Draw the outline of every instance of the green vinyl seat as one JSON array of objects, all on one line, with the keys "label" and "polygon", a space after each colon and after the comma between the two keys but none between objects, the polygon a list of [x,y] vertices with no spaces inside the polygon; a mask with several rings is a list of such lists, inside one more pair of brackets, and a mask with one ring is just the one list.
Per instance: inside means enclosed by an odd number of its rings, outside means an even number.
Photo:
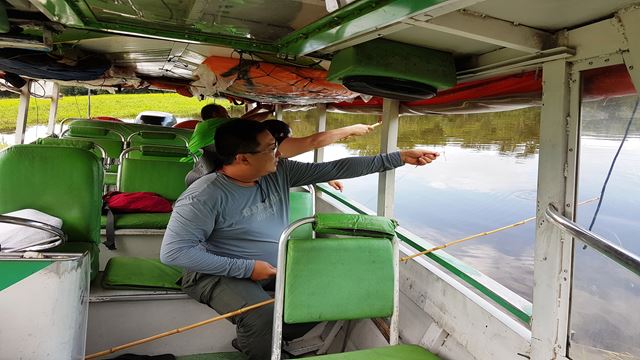
[{"label": "green vinyl seat", "polygon": [[350,352],[333,354],[313,357],[314,359],[329,360],[399,360],[439,360],[440,358],[434,354],[429,352],[420,346],[414,345],[402,344],[398,345],[376,348]]},{"label": "green vinyl seat", "polygon": [[67,234],[68,242],[52,249],[51,252],[91,252],[92,277],[97,274],[98,264],[98,245],[100,241],[100,221],[102,202],[103,167],[100,161],[94,153],[84,149],[72,147],[48,145],[27,144],[12,146],[0,152],[0,214],[27,208],[35,209],[59,218],[63,220],[62,230]]},{"label": "green vinyl seat", "polygon": [[119,256],[110,259],[105,268],[102,278],[102,288],[135,289],[151,289],[174,290],[181,290],[180,286],[177,282],[182,276],[182,269],[176,267],[163,264],[157,259]]},{"label": "green vinyl seat", "polygon": [[117,131],[117,130],[99,127],[69,127],[68,131],[63,132],[62,137],[63,139],[72,140],[89,140],[98,145],[105,151],[106,155],[111,161],[112,165],[106,170],[109,172],[116,172],[118,167],[115,159],[118,159],[124,148],[125,142],[124,135]]},{"label": "green vinyl seat", "polygon": [[[114,225],[115,229],[166,229],[171,213],[125,213],[123,214],[118,214],[115,218],[115,223]],[[107,218],[104,214],[101,218],[101,227],[105,229],[107,222]]]},{"label": "green vinyl seat", "polygon": [[[289,195],[289,223],[293,223],[294,221],[314,215],[314,206],[313,199],[314,195],[312,192],[296,191],[291,191]],[[290,238],[311,238],[313,232],[311,224],[307,224],[297,229],[291,234]]]},{"label": "green vinyl seat", "polygon": [[91,139],[66,137],[67,138],[46,137],[35,140],[34,144],[60,146],[64,146],[75,147],[91,151],[101,158],[105,168],[104,181],[105,185],[116,185],[116,173],[110,172],[109,171],[116,168],[113,164],[109,165],[109,162],[113,162],[112,158],[109,157],[105,149]]},{"label": "green vinyl seat", "polygon": [[287,236],[296,228],[291,226],[283,232],[280,241],[276,298],[274,315],[272,360],[280,360],[283,323],[292,324],[311,322],[391,317],[391,346],[316,357],[323,359],[400,359],[431,360],[438,358],[423,348],[413,345],[398,345],[397,313],[393,309],[398,303],[398,247],[395,235],[396,222],[382,217],[348,214],[318,214],[313,218],[308,218],[298,224],[313,223],[315,233],[323,235],[341,235],[341,237],[293,238]]},{"label": "green vinyl seat", "polygon": [[[127,147],[133,147],[145,145],[154,145],[174,147],[183,148],[187,151],[188,137],[170,130],[169,127],[167,131],[163,129],[150,131],[151,130],[146,130],[136,131],[130,134],[127,138]],[[141,152],[134,152],[129,155],[130,158],[146,158],[164,160],[168,160],[181,161],[182,157],[163,157],[146,156]]]},{"label": "green vinyl seat", "polygon": [[[85,127],[102,128],[112,130],[124,136],[125,140],[134,133],[142,131],[149,131],[153,132],[158,131],[176,134],[187,139],[190,138],[193,131],[190,129],[172,128],[152,125],[121,122],[102,121],[93,119],[71,118],[63,120],[65,123],[69,122],[69,129],[74,128]],[[153,144],[158,145],[172,145],[170,144],[158,143],[153,141],[148,143],[138,143],[137,145]],[[174,145],[181,143],[181,140],[177,141]],[[111,137],[116,138],[112,133]]]},{"label": "green vinyl seat", "polygon": [[[117,190],[123,192],[153,192],[172,202],[176,200],[186,188],[184,179],[187,173],[192,170],[193,164],[174,160],[187,155],[187,149],[145,145],[128,149],[121,155],[117,186]],[[123,213],[115,215],[114,230],[121,229],[165,229],[170,217],[170,213]],[[127,155],[137,151],[154,158],[132,158]],[[102,217],[102,226],[106,226],[106,218]],[[168,160],[159,160],[157,158]]]}]

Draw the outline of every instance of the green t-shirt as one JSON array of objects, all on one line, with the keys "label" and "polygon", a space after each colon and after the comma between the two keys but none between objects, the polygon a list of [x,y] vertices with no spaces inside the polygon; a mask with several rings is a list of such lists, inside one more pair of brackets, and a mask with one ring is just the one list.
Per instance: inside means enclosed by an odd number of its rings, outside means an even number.
[{"label": "green t-shirt", "polygon": [[227,118],[214,118],[198,123],[196,126],[188,144],[188,148],[191,153],[200,156],[202,147],[209,145],[213,143],[216,130],[219,126],[231,120]]}]

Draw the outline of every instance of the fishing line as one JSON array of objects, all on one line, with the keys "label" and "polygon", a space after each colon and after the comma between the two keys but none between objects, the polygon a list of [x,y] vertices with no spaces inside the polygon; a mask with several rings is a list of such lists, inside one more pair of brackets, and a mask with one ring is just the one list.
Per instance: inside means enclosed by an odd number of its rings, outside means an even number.
[{"label": "fishing line", "polygon": [[[603,185],[599,198],[600,198],[598,203],[594,214],[590,224],[588,230],[591,231],[594,225],[598,215],[603,200],[607,185],[612,173],[614,167],[623,146],[627,138],[631,125],[633,121],[638,108],[640,101],[639,97],[636,101],[635,105],[627,125],[624,135],[615,155],[612,162]],[[582,249],[586,249],[586,244]]]}]

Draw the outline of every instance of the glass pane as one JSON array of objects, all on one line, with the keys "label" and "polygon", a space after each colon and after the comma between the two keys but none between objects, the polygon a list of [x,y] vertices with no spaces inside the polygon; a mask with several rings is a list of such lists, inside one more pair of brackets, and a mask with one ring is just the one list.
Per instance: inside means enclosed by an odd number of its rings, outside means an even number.
[{"label": "glass pane", "polygon": [[[640,297],[640,277],[578,241],[575,246],[573,287],[570,328],[570,356],[574,359],[610,358],[614,359],[636,359],[640,357],[640,313],[637,308]],[[614,92],[620,83],[614,84],[605,78],[601,81],[598,76],[583,76],[583,101],[581,110],[582,118],[579,183],[579,200],[598,197],[623,137],[636,103],[636,96],[617,92],[617,97],[607,96],[607,91]],[[637,168],[640,163],[640,124],[636,115],[611,174],[601,206],[592,230],[612,242],[636,254],[640,254],[640,243],[637,236],[640,232],[640,199],[637,195],[640,187],[640,173]],[[577,220],[582,227],[589,228],[597,207],[597,200],[579,207]],[[604,92],[598,98],[588,94],[597,88]],[[631,83],[627,77],[623,82]]]},{"label": "glass pane", "polygon": [[[514,111],[465,115],[402,116],[399,121],[398,147],[403,148],[422,147],[439,151],[442,155],[437,161],[427,167],[404,166],[396,170],[395,217],[403,227],[432,243],[442,244],[471,235],[499,228],[535,216],[539,137],[539,107]],[[535,221],[449,248],[446,251],[487,275],[531,302],[533,285],[533,248],[535,232]],[[325,160],[329,161],[348,156],[377,154],[380,144],[380,127],[363,137],[354,137],[325,148]],[[376,211],[378,173],[363,177],[344,180],[344,195]],[[328,113],[327,129],[333,129],[358,123],[374,124],[379,117],[362,115]],[[295,136],[309,135],[314,132],[317,117],[310,115],[302,120],[302,113],[285,113],[285,121],[291,125]],[[312,153],[296,159],[313,161]]]}]

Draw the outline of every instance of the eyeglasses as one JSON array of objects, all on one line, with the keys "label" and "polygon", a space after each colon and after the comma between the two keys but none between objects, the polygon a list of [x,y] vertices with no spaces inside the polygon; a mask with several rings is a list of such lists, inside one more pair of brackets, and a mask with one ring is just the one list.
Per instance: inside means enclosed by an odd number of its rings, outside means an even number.
[{"label": "eyeglasses", "polygon": [[270,153],[275,156],[275,155],[278,150],[278,146],[279,145],[275,144],[271,147],[267,149],[259,151],[249,152],[251,154],[260,154],[264,153],[268,154]]}]

